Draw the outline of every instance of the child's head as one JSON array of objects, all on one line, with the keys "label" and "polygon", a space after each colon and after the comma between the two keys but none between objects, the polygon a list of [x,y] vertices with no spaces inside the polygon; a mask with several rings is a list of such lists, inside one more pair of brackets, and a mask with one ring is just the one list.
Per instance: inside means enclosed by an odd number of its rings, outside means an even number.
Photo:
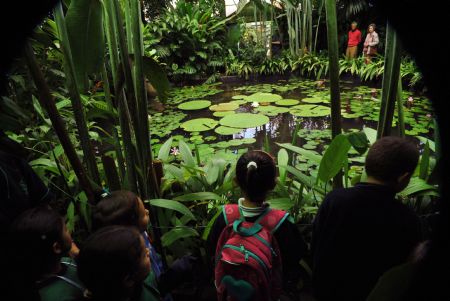
[{"label": "child's head", "polygon": [[383,183],[392,187],[397,191],[401,191],[407,186],[419,160],[419,152],[416,145],[404,138],[389,136],[388,137],[384,137],[375,142],[371,147],[366,158],[365,165],[367,175]]},{"label": "child's head", "polygon": [[251,151],[242,155],[239,159],[236,166],[236,180],[241,189],[248,200],[257,203],[261,203],[265,201],[267,193],[275,187],[276,183],[276,167],[274,159],[271,155],[263,151]]},{"label": "child's head", "polygon": [[10,235],[11,243],[11,247],[14,251],[13,255],[19,266],[23,264],[27,266],[28,271],[34,279],[38,279],[42,275],[49,272],[55,265],[59,263],[60,259],[67,254],[71,247],[72,243],[72,238],[66,227],[64,220],[58,213],[46,207],[37,207],[26,211],[19,216],[12,225]]},{"label": "child's head", "polygon": [[121,191],[115,191],[103,199],[96,205],[93,215],[93,224],[96,229],[106,226],[113,225],[135,226],[141,231],[146,230],[149,222],[149,213],[147,209],[145,209],[143,202],[137,195],[132,192],[123,190]]},{"label": "child's head", "polygon": [[121,300],[126,299],[139,291],[140,286],[150,271],[150,265],[149,252],[142,237],[135,227],[125,226],[107,226],[97,231],[88,238],[83,246],[77,259],[78,269],[78,276],[83,283],[96,300]]}]

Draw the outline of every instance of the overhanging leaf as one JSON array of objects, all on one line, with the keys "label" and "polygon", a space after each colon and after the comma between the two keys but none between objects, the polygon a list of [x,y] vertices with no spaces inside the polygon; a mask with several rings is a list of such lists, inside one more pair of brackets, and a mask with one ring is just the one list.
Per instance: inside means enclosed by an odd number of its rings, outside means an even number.
[{"label": "overhanging leaf", "polygon": [[166,73],[159,63],[154,60],[153,58],[149,57],[143,57],[143,72],[146,77],[152,85],[156,90],[158,95],[158,98],[163,101],[167,100],[168,93],[170,89],[170,84]]},{"label": "overhanging leaf", "polygon": [[103,10],[101,1],[97,0],[72,0],[69,7],[65,18],[75,72],[80,89],[85,90],[89,87],[85,87],[86,77],[89,74],[98,72],[103,64],[105,43],[104,44],[103,19]]},{"label": "overhanging leaf", "polygon": [[181,227],[179,228],[174,228],[167,232],[163,235],[161,236],[161,240],[163,247],[167,247],[174,243],[176,241],[182,238],[192,237],[195,236],[199,236],[199,233],[194,229],[187,227]]},{"label": "overhanging leaf", "polygon": [[179,202],[173,200],[163,199],[151,199],[148,201],[150,205],[162,208],[173,210],[190,217],[192,220],[196,220],[195,216],[192,213],[186,206]]},{"label": "overhanging leaf", "polygon": [[351,145],[345,135],[340,134],[334,138],[329,146],[325,152],[321,161],[318,172],[318,179],[326,183],[334,177],[342,168],[344,163],[347,159],[347,155]]},{"label": "overhanging leaf", "polygon": [[195,193],[185,194],[174,198],[174,200],[179,201],[195,201],[214,200],[223,200],[223,198],[215,193],[211,192],[197,192]]}]

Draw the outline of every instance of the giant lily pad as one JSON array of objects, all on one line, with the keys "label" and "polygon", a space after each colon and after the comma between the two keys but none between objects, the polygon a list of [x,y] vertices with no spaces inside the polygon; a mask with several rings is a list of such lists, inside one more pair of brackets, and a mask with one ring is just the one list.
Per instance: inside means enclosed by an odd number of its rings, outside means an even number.
[{"label": "giant lily pad", "polygon": [[276,115],[289,112],[289,109],[284,107],[279,107],[268,105],[270,106],[259,106],[256,110],[266,115],[272,116],[276,116]]},{"label": "giant lily pad", "polygon": [[210,130],[214,129],[217,125],[218,121],[215,120],[210,118],[199,118],[195,119],[189,120],[183,123],[182,123],[180,127],[189,132],[198,132]]},{"label": "giant lily pad", "polygon": [[198,110],[206,108],[210,106],[211,104],[212,103],[208,100],[193,100],[195,101],[190,101],[182,103],[178,105],[178,108],[182,110]]},{"label": "giant lily pad", "polygon": [[283,98],[279,95],[270,93],[258,92],[246,97],[248,98],[245,99],[249,102],[275,102],[282,99]]},{"label": "giant lily pad", "polygon": [[224,126],[220,126],[215,129],[215,131],[216,133],[222,135],[231,135],[236,134],[244,130],[245,129],[239,128],[235,128]]},{"label": "giant lily pad", "polygon": [[328,100],[321,97],[308,97],[310,98],[306,98],[302,99],[302,102],[307,103],[325,103],[329,102]]},{"label": "giant lily pad", "polygon": [[320,105],[299,105],[292,107],[290,113],[296,116],[303,117],[321,117],[325,116],[330,115],[331,111],[332,110],[328,107]]},{"label": "giant lily pad", "polygon": [[235,112],[233,111],[216,111],[218,112],[214,112],[213,115],[213,116],[218,117],[223,117],[229,115],[235,114]]},{"label": "giant lily pad", "polygon": [[239,106],[238,104],[229,102],[231,103],[222,103],[215,105],[210,106],[210,110],[213,111],[231,111],[236,110]]},{"label": "giant lily pad", "polygon": [[245,95],[235,95],[231,97],[233,98],[231,99],[238,100],[244,100],[248,97]]},{"label": "giant lily pad", "polygon": [[239,128],[251,128],[261,126],[266,124],[269,122],[269,118],[266,116],[261,114],[241,113],[237,113],[237,114],[225,116],[219,121],[221,125],[230,127]]},{"label": "giant lily pad", "polygon": [[280,99],[282,100],[278,100],[275,104],[281,106],[293,106],[299,104],[299,101],[294,99]]}]

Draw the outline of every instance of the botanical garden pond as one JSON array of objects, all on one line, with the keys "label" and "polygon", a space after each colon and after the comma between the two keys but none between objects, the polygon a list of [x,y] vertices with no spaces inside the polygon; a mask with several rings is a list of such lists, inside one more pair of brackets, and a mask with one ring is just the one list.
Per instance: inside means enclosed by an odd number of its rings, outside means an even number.
[{"label": "botanical garden pond", "polygon": [[[294,78],[289,79],[258,81],[258,85],[250,82],[220,83],[209,85],[186,86],[173,89],[167,102],[162,106],[158,106],[158,111],[151,109],[149,113],[152,143],[156,153],[163,142],[174,136],[173,146],[177,145],[176,140],[183,139],[198,153],[204,163],[215,153],[230,158],[249,149],[266,149],[275,154],[279,148],[278,143],[289,143],[321,154],[331,139],[331,128],[329,89],[326,81],[316,81]],[[381,90],[351,81],[341,81],[342,129],[347,132],[365,130],[368,135],[373,134],[379,117]],[[432,104],[424,97],[408,91],[403,91],[405,130],[406,136],[432,137],[433,131]],[[397,119],[397,110],[394,120],[394,127]],[[174,147],[173,152],[178,152]]]}]

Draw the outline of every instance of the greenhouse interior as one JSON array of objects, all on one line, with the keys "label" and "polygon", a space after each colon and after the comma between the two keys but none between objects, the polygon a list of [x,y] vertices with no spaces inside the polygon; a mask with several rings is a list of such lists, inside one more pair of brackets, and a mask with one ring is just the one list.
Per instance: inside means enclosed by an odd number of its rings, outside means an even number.
[{"label": "greenhouse interior", "polygon": [[421,1],[341,0],[47,0],[34,3],[7,3],[2,8],[4,52],[0,61],[0,217],[2,241],[0,267],[4,279],[0,291],[3,300],[198,301],[450,300],[448,210],[450,155],[448,107],[448,50],[445,43],[446,9]]}]

